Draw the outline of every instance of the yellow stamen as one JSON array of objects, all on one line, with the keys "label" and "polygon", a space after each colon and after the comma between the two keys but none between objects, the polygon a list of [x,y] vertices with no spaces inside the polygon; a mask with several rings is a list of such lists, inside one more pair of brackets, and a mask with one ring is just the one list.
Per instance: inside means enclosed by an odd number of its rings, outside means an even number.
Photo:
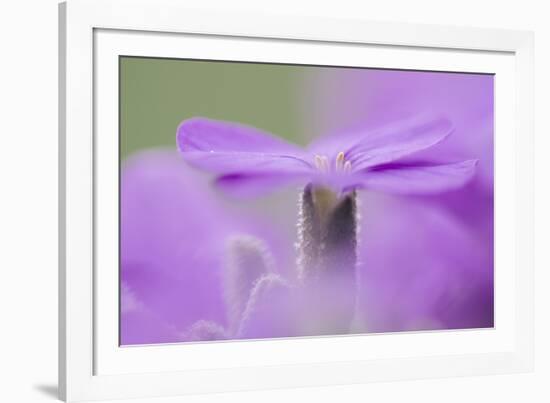
[{"label": "yellow stamen", "polygon": [[351,161],[346,161],[344,152],[339,152],[335,158],[334,167],[332,167],[327,156],[317,154],[314,158],[314,164],[317,169],[322,172],[330,172],[334,169],[334,172],[343,172],[347,173],[351,172]]},{"label": "yellow stamen", "polygon": [[345,160],[345,156],[343,152],[339,152],[336,158],[335,165],[336,170],[337,172],[342,170],[344,165]]}]

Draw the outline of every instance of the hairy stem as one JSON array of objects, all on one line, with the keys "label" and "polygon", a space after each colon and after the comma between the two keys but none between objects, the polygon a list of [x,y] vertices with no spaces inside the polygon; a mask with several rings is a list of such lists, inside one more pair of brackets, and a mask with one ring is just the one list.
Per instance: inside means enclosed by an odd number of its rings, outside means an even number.
[{"label": "hairy stem", "polygon": [[[316,188],[310,185],[305,188],[300,197],[298,228],[298,275],[303,285],[308,288],[309,295],[321,302],[324,312],[318,312],[318,320],[327,332],[348,332],[355,311],[356,293],[356,278],[358,219],[357,196],[354,191],[343,195],[338,195],[325,188]],[[328,308],[325,301],[329,301]]]},{"label": "hairy stem", "polygon": [[355,191],[339,197],[327,189],[315,189],[311,186],[306,186],[300,197],[298,227],[298,258],[299,278],[304,279],[317,277],[321,275],[335,273],[343,271],[355,272],[357,256],[357,240],[358,226],[357,197]]}]

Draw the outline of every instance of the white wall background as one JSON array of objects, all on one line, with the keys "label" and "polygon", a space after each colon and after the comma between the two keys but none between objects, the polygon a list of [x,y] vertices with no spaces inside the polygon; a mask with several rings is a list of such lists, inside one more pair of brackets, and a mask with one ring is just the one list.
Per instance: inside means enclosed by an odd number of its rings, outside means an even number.
[{"label": "white wall background", "polygon": [[[2,0],[0,4],[0,364],[0,402],[43,402],[55,400],[57,369],[57,0]],[[537,181],[536,210],[537,285],[536,372],[530,374],[433,380],[265,392],[256,392],[158,400],[162,402],[278,402],[282,401],[349,402],[447,402],[509,401],[550,402],[550,316],[547,309],[550,305],[549,215],[550,129],[549,118],[550,26],[545,1],[527,0],[505,2],[497,0],[386,0],[382,1],[352,0],[327,1],[315,0],[251,0],[211,1],[181,0],[193,7],[239,10],[252,9],[283,14],[304,15],[523,29],[534,30],[536,34],[536,161]]]}]

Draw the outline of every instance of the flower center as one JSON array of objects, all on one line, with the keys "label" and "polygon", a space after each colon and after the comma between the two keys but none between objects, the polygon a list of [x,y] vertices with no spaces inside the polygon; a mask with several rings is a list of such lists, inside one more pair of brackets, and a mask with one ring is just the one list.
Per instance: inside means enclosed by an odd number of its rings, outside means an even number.
[{"label": "flower center", "polygon": [[325,155],[315,155],[314,161],[317,169],[323,172],[337,172],[350,173],[352,168],[351,162],[350,160],[346,160],[344,152],[339,152],[336,157],[332,166],[331,165],[327,156]]}]

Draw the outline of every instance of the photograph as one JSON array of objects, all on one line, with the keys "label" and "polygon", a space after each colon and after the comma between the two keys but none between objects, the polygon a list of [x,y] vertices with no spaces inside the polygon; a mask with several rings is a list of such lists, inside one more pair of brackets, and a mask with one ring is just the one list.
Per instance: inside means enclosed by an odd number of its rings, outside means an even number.
[{"label": "photograph", "polygon": [[293,0],[25,0],[0,3],[3,34],[0,95],[3,101],[1,148],[2,316],[0,403],[80,402],[191,403],[417,403],[518,402],[550,403],[550,317],[544,307],[550,306],[550,192],[549,179],[550,119],[546,119],[550,85],[550,26],[544,2],[462,1],[455,6],[434,0],[380,2]]},{"label": "photograph", "polygon": [[119,55],[119,342],[121,346],[368,334],[494,328],[494,74],[369,68],[365,67],[288,64],[130,56]]}]

